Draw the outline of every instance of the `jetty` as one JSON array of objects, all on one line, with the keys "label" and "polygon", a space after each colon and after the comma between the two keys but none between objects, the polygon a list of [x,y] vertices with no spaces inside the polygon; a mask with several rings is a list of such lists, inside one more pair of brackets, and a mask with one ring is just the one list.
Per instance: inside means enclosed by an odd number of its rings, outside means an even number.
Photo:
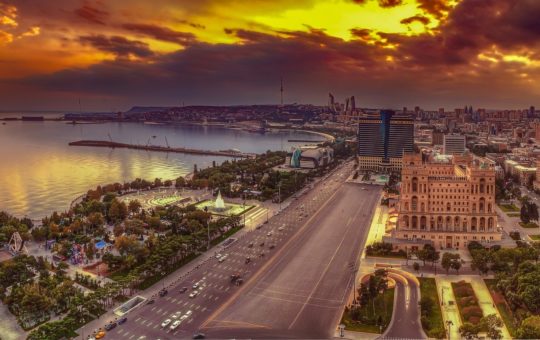
[{"label": "jetty", "polygon": [[255,158],[257,154],[251,153],[247,153],[231,150],[226,150],[218,151],[194,149],[189,148],[165,146],[130,144],[110,141],[94,140],[81,140],[68,143],[71,146],[104,147],[111,148],[122,148],[139,150],[161,152],[181,153],[188,154],[219,156],[235,158]]},{"label": "jetty", "polygon": [[323,143],[327,141],[325,140],[317,140],[299,139],[288,139],[288,142],[296,142],[313,143]]}]

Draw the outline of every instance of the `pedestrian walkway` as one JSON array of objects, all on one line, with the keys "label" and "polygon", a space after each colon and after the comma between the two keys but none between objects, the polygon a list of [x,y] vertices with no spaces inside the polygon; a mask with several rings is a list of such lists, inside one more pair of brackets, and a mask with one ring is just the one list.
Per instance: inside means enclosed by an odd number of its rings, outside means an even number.
[{"label": "pedestrian walkway", "polygon": [[446,333],[449,334],[448,339],[461,339],[459,329],[462,324],[459,312],[451,285],[452,282],[456,282],[460,280],[460,276],[451,275],[453,276],[435,276],[440,302],[441,300],[441,308],[443,319],[446,329]]}]

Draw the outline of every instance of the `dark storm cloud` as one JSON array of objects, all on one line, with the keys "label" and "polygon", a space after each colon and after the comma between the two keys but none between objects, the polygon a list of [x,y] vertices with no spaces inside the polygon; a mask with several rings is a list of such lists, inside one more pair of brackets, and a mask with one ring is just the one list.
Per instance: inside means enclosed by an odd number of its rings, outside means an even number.
[{"label": "dark storm cloud", "polygon": [[201,29],[206,29],[206,26],[198,23],[186,20],[178,20],[178,23],[184,24],[190,26],[194,28]]},{"label": "dark storm cloud", "polygon": [[417,0],[418,6],[421,9],[427,13],[432,15],[436,18],[441,18],[445,12],[448,12],[451,8],[448,3],[448,0]]},{"label": "dark storm cloud", "polygon": [[398,6],[402,4],[403,2],[403,0],[378,0],[378,3],[380,7],[386,8],[390,8]]},{"label": "dark storm cloud", "polygon": [[84,45],[89,45],[101,51],[111,53],[115,55],[119,58],[126,58],[130,56],[143,57],[148,57],[154,54],[150,49],[146,43],[134,40],[130,40],[120,36],[115,36],[109,37],[102,35],[91,35],[87,36],[80,36],[79,41]]},{"label": "dark storm cloud", "polygon": [[414,15],[416,16],[409,17],[404,19],[399,22],[406,25],[408,25],[414,22],[418,22],[424,25],[428,25],[430,22],[429,18],[426,17],[421,15]]},{"label": "dark storm cloud", "polygon": [[132,23],[122,25],[122,27],[130,31],[134,32],[159,40],[176,43],[183,45],[187,45],[193,43],[196,39],[194,34],[187,32],[181,32],[173,30],[169,28],[151,24],[140,24]]},{"label": "dark storm cloud", "polygon": [[95,24],[105,25],[108,18],[110,14],[105,10],[97,7],[102,3],[98,2],[94,5],[89,2],[85,2],[81,7],[77,8],[74,12],[77,16]]}]

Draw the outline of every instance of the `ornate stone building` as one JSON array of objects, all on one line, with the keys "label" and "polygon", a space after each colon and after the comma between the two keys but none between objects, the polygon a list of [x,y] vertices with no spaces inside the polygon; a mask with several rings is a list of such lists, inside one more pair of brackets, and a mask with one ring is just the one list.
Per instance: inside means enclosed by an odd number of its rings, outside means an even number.
[{"label": "ornate stone building", "polygon": [[429,243],[438,249],[453,248],[457,249],[466,247],[469,242],[476,241],[487,244],[495,243],[501,240],[501,233],[497,225],[497,216],[495,212],[495,171],[492,165],[474,160],[468,156],[453,156],[442,157],[438,156],[429,160],[423,159],[422,154],[408,154],[403,157],[402,181],[398,212],[398,221],[391,238],[386,241],[394,244],[396,248],[413,250],[422,248],[424,243]]}]

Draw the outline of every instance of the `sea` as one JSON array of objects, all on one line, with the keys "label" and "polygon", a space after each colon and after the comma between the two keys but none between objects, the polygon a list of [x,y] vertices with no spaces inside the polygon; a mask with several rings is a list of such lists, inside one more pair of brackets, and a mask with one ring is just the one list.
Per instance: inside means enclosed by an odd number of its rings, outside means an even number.
[{"label": "sea", "polygon": [[[68,146],[69,142],[80,140],[109,140],[126,143],[160,145],[210,150],[238,149],[243,152],[262,153],[268,150],[289,150],[293,146],[307,144],[303,142],[288,142],[289,139],[318,141],[324,139],[320,135],[301,131],[286,130],[257,133],[214,126],[186,125],[149,125],[141,123],[123,123],[113,122],[97,124],[71,124],[61,121],[0,121],[0,209],[18,217],[39,219],[56,211],[65,211],[76,197],[99,185],[117,182],[121,183],[139,178],[150,180],[157,178],[174,179],[192,172],[195,164],[199,169],[211,166],[214,160],[219,165],[227,157],[193,155],[135,150],[92,147]],[[0,118],[21,116],[21,114],[0,113]],[[61,113],[47,113],[44,117],[57,117]],[[42,115],[37,112],[24,115]]]}]

